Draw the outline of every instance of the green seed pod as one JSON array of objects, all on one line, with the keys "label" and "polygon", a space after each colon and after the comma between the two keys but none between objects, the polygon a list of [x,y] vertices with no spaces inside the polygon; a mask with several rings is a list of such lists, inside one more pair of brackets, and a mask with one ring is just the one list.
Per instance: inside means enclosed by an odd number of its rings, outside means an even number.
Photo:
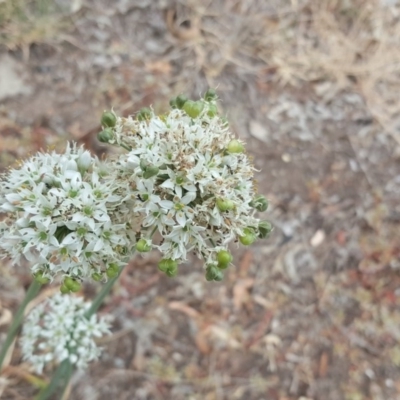
[{"label": "green seed pod", "polygon": [[169,102],[169,103],[171,107],[171,108],[175,109],[179,107],[177,107],[176,98],[172,98]]},{"label": "green seed pod", "polygon": [[112,278],[113,278],[117,276],[119,272],[119,268],[117,264],[115,264],[111,263],[107,269],[106,272],[107,277]]},{"label": "green seed pod", "polygon": [[73,287],[70,287],[71,292],[77,293],[75,292],[77,292],[81,289],[81,285],[78,281],[74,281],[73,285],[71,286]]},{"label": "green seed pod", "polygon": [[102,279],[103,275],[99,273],[95,272],[92,274],[92,278],[93,280],[98,282],[99,281]]},{"label": "green seed pod", "polygon": [[256,237],[252,229],[248,228],[245,228],[244,231],[244,235],[240,237],[239,238],[239,239],[242,244],[247,246],[252,244],[255,241]]},{"label": "green seed pod", "polygon": [[213,281],[215,276],[216,276],[216,272],[217,268],[215,266],[211,265],[207,266],[207,267],[205,276],[207,281]]},{"label": "green seed pod", "polygon": [[64,285],[61,285],[60,287],[60,291],[62,294],[66,294],[70,293],[70,289]]},{"label": "green seed pod", "polygon": [[114,113],[109,111],[106,111],[102,113],[101,124],[104,127],[108,127],[112,128],[116,125],[117,119]]},{"label": "green seed pod", "polygon": [[193,119],[199,116],[203,110],[205,104],[201,101],[196,101],[188,100],[184,103],[183,108],[183,110]]},{"label": "green seed pod", "polygon": [[70,277],[66,277],[63,282],[63,285],[67,287],[70,291],[74,286],[76,281],[72,278]]},{"label": "green seed pod", "polygon": [[267,210],[269,204],[267,199],[264,196],[260,195],[258,196],[257,196],[248,204],[252,207],[257,209],[258,211],[263,212]]},{"label": "green seed pod", "polygon": [[177,265],[176,265],[172,267],[170,267],[170,268],[166,270],[166,273],[168,277],[175,277],[177,275],[178,271]]},{"label": "green seed pod", "polygon": [[268,221],[262,221],[259,223],[258,230],[259,231],[258,236],[260,238],[267,238],[270,234],[272,232],[273,228],[272,224]]},{"label": "green seed pod", "polygon": [[159,172],[159,168],[155,166],[148,166],[144,172],[143,173],[143,178],[148,179],[158,174]]},{"label": "green seed pod", "polygon": [[138,252],[149,252],[151,249],[151,245],[149,245],[145,239],[140,239],[136,244],[136,248]]},{"label": "green seed pod", "polygon": [[224,276],[223,272],[219,269],[215,272],[214,279],[214,281],[222,281]]},{"label": "green seed pod", "polygon": [[213,117],[217,115],[218,114],[218,110],[216,105],[214,104],[209,104],[208,106],[208,110],[207,115],[212,118]]},{"label": "green seed pod", "polygon": [[112,128],[106,128],[98,134],[98,140],[103,143],[107,143],[114,138],[114,134]]},{"label": "green seed pod", "polygon": [[218,265],[216,266],[220,269],[226,269],[231,262],[233,258],[231,254],[231,253],[226,250],[222,250],[217,253],[217,259]]},{"label": "green seed pod", "polygon": [[169,259],[163,259],[159,262],[158,266],[159,270],[163,271],[161,272],[166,272],[167,270],[177,268],[177,263],[175,260]]},{"label": "green seed pod", "polygon": [[152,115],[152,111],[149,108],[145,107],[141,109],[138,114],[137,117],[138,120],[141,121],[150,119]]},{"label": "green seed pod", "polygon": [[110,268],[106,270],[106,274],[108,278],[113,278],[117,276],[118,275],[118,271],[113,270],[115,269],[110,269]]},{"label": "green seed pod", "polygon": [[213,265],[209,265],[206,270],[206,274],[205,276],[207,281],[221,281],[223,278],[223,272],[215,266]]},{"label": "green seed pod", "polygon": [[219,210],[223,212],[226,211],[232,210],[234,208],[234,204],[231,200],[218,198],[216,201],[216,204]]},{"label": "green seed pod", "polygon": [[218,97],[217,96],[215,89],[209,88],[206,92],[204,96],[204,99],[209,102],[210,101],[214,100]]},{"label": "green seed pod", "polygon": [[237,140],[235,139],[231,141],[230,142],[227,147],[227,151],[230,153],[240,153],[244,152],[244,145]]},{"label": "green seed pod", "polygon": [[182,94],[180,95],[176,98],[176,104],[177,108],[182,109],[184,105],[188,99],[185,95]]},{"label": "green seed pod", "polygon": [[46,277],[43,276],[43,272],[40,271],[34,275],[34,279],[39,283],[43,285],[46,284],[48,284],[50,281],[50,279]]}]

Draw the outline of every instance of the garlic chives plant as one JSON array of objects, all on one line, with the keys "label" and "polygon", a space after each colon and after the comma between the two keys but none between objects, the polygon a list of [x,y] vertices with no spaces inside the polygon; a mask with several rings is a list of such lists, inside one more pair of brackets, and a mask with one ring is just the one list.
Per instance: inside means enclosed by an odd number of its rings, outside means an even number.
[{"label": "garlic chives plant", "polygon": [[[136,116],[121,117],[112,111],[103,112],[102,129],[98,136],[101,142],[121,147],[122,151],[101,162],[77,144],[68,144],[64,153],[39,153],[0,176],[0,256],[10,258],[13,264],[28,260],[37,283],[45,284],[54,280],[61,281],[60,293],[31,311],[23,328],[21,343],[23,356],[40,374],[47,365],[59,364],[55,379],[39,397],[44,400],[54,391],[65,367],[70,370],[71,365],[82,368],[100,355],[94,338],[109,333],[108,323],[94,314],[135,251],[143,254],[156,248],[163,256],[157,267],[170,277],[177,276],[179,265],[185,262],[191,251],[203,260],[206,280],[219,282],[234,259],[228,247],[231,242],[249,246],[258,238],[266,238],[272,230],[271,223],[258,219],[256,212],[267,210],[268,201],[257,193],[253,165],[242,141],[234,136],[225,118],[219,116],[215,91],[209,89],[201,100],[193,101],[181,95],[171,101],[171,108],[166,114],[156,115],[152,109],[144,108]],[[91,305],[70,293],[79,291],[85,278],[105,283]],[[28,299],[27,297],[18,311],[18,316],[6,341],[7,348],[14,337]],[[29,301],[37,291],[29,291]],[[5,349],[1,353],[0,364],[4,359]]]}]

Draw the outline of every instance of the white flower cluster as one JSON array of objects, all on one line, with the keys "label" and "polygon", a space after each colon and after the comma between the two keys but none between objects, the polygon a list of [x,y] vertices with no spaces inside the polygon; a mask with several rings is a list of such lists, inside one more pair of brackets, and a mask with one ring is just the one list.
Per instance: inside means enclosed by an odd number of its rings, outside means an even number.
[{"label": "white flower cluster", "polygon": [[[179,95],[172,103],[172,111],[158,117],[151,109],[144,109],[135,117],[121,118],[110,112],[104,112],[102,119],[103,130],[98,137],[103,142],[118,145],[128,151],[103,163],[82,148],[69,144],[64,154],[40,153],[24,162],[19,169],[13,169],[0,177],[0,212],[7,215],[0,223],[0,255],[10,257],[15,264],[23,257],[33,264],[32,269],[36,279],[44,283],[58,275],[65,276],[60,290],[64,293],[79,290],[81,279],[90,277],[96,280],[114,276],[129,259],[135,248],[140,252],[150,251],[155,246],[164,256],[158,267],[170,276],[176,275],[178,264],[186,260],[188,251],[193,251],[205,261],[207,280],[222,280],[222,271],[233,261],[227,247],[232,240],[249,246],[257,237],[266,237],[272,229],[270,224],[255,217],[255,211],[266,211],[267,200],[256,194],[253,167],[242,143],[233,136],[226,121],[218,115],[215,92],[209,90],[201,101],[193,101]],[[161,241],[156,240],[155,232],[161,234]]]},{"label": "white flower cluster", "polygon": [[23,257],[33,264],[32,270],[36,277],[44,282],[52,279],[58,274],[79,279],[87,277],[102,279],[110,265],[115,268],[125,263],[131,254],[134,244],[130,235],[131,230],[125,215],[127,209],[126,200],[127,190],[117,184],[112,175],[112,167],[102,164],[87,151],[74,145],[68,145],[64,154],[50,153],[39,153],[21,164],[20,169],[12,169],[0,178],[0,212],[7,215],[0,223],[0,254],[10,257],[15,264]]},{"label": "white flower cluster", "polygon": [[89,302],[85,302],[82,298],[57,294],[34,308],[27,316],[24,323],[20,342],[22,350],[23,359],[31,364],[37,373],[42,373],[44,366],[53,363],[59,363],[67,359],[79,368],[85,368],[89,362],[98,359],[101,352],[94,339],[110,333],[106,318],[98,318],[95,314],[89,319],[85,318],[85,313],[90,306]]},{"label": "white flower cluster", "polygon": [[141,221],[141,233],[158,231],[163,238],[160,244],[153,243],[152,235],[144,235],[137,243],[138,251],[147,251],[154,247],[159,249],[164,258],[159,267],[171,276],[175,275],[178,264],[186,260],[188,251],[193,251],[204,259],[207,269],[207,280],[221,280],[221,270],[227,267],[231,260],[227,247],[228,243],[238,239],[244,244],[251,244],[260,233],[260,220],[254,216],[256,206],[254,200],[256,196],[253,167],[241,142],[235,139],[224,119],[218,116],[214,94],[210,94],[207,98],[196,102],[177,97],[178,106],[165,115],[158,116],[147,108],[136,117],[121,118],[111,114],[114,119],[106,130],[101,133],[103,141],[121,146],[129,151],[116,159],[117,176],[122,185],[128,182],[134,201],[132,211]]}]

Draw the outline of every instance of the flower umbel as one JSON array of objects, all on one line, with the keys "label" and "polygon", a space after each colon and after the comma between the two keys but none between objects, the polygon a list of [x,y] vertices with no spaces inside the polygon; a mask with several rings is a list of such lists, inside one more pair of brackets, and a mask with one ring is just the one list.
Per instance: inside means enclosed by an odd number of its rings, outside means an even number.
[{"label": "flower umbel", "polygon": [[24,360],[29,362],[37,373],[42,373],[44,367],[54,363],[58,364],[67,359],[82,370],[90,362],[99,358],[101,351],[94,340],[110,333],[109,325],[104,317],[98,318],[95,314],[89,319],[85,317],[85,313],[90,306],[89,302],[85,302],[82,298],[57,294],[34,308],[27,316],[24,324],[20,341]]},{"label": "flower umbel", "polygon": [[31,262],[34,275],[42,281],[52,279],[58,274],[79,279],[90,277],[96,273],[105,277],[105,271],[110,263],[122,265],[127,261],[134,245],[129,222],[126,217],[126,190],[112,176],[112,165],[104,165],[87,151],[74,145],[68,145],[64,154],[52,153],[39,153],[22,163],[19,169],[12,169],[0,178],[0,214],[4,213],[6,217],[0,224],[0,254],[10,257],[14,263],[18,263],[22,257]]},{"label": "flower umbel", "polygon": [[[140,231],[150,248],[150,237],[146,236],[146,230],[159,232],[163,241],[151,245],[160,250],[164,259],[178,264],[186,260],[188,251],[193,251],[204,260],[210,279],[222,280],[221,269],[227,268],[232,259],[221,262],[221,254],[226,254],[228,242],[235,241],[250,245],[257,236],[261,236],[259,219],[255,217],[255,211],[266,211],[267,203],[263,196],[257,195],[254,180],[254,169],[242,142],[234,137],[225,119],[218,115],[215,91],[209,89],[202,100],[192,101],[181,95],[170,102],[172,108],[168,113],[158,116],[150,109],[141,112],[135,117],[122,118],[115,114],[115,124],[110,132],[108,143],[123,147],[129,151],[116,159],[117,178],[121,186],[129,188],[129,196],[135,200],[132,210],[141,226]],[[159,268],[166,272],[169,268]]]}]

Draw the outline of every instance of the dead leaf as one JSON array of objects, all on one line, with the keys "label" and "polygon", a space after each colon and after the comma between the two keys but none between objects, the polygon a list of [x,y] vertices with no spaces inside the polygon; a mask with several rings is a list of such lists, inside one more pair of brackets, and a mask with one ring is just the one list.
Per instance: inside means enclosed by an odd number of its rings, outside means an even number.
[{"label": "dead leaf", "polygon": [[248,292],[248,291],[254,284],[254,279],[250,278],[246,278],[248,279],[242,279],[238,281],[235,285],[233,289],[233,303],[236,310],[240,310],[243,304],[244,304],[250,301],[250,296]]},{"label": "dead leaf", "polygon": [[150,71],[157,74],[168,75],[171,73],[172,67],[170,62],[165,60],[159,60],[146,64],[146,66],[149,70]]},{"label": "dead leaf", "polygon": [[245,278],[247,275],[248,277],[249,270],[252,264],[253,257],[253,253],[250,251],[246,251],[242,258],[240,262],[240,277]]},{"label": "dead leaf", "polygon": [[235,339],[232,336],[227,330],[222,328],[222,327],[215,325],[211,325],[208,329],[209,333],[215,338],[213,339],[218,339],[224,342],[228,347],[236,349],[242,347],[242,345]]},{"label": "dead leaf", "polygon": [[194,319],[199,319],[200,315],[197,310],[196,310],[189,306],[184,303],[176,301],[174,301],[169,303],[169,308],[182,312],[188,316]]},{"label": "dead leaf", "polygon": [[329,359],[327,352],[323,352],[321,355],[319,363],[319,368],[318,373],[319,377],[323,378],[326,377],[328,367],[328,363]]},{"label": "dead leaf", "polygon": [[211,353],[212,348],[209,342],[207,332],[208,334],[207,329],[203,329],[198,331],[194,338],[196,345],[198,349],[201,353],[206,355]]}]

